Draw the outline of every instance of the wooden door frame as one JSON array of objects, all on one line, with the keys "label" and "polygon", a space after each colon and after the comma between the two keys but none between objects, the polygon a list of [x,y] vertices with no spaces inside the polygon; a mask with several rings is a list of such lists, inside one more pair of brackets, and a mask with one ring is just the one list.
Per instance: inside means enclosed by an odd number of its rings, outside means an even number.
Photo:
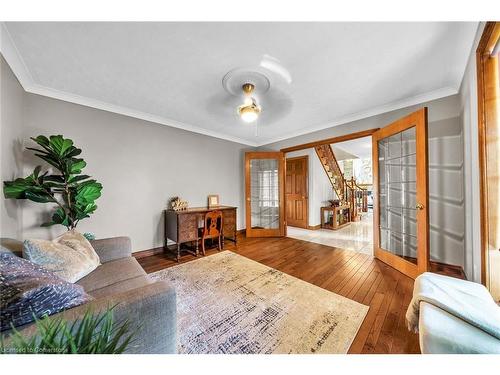
[{"label": "wooden door frame", "polygon": [[[248,237],[249,231],[254,232],[255,236],[253,237],[277,237],[286,236],[286,228],[285,203],[285,186],[286,166],[284,153],[277,151],[273,152],[245,152],[245,206],[246,232]],[[274,159],[278,157],[279,169],[281,172],[278,176],[280,189],[279,190],[279,217],[280,215],[279,229],[275,230],[269,229],[251,229],[251,209],[250,205],[251,203],[250,198],[251,194],[250,183],[250,159]]]},{"label": "wooden door frame", "polygon": [[[428,152],[425,152],[421,157],[417,157],[416,172],[417,184],[416,199],[417,203],[423,203],[425,209],[417,212],[417,249],[424,248],[428,250],[417,255],[417,265],[380,248],[379,221],[379,201],[378,197],[379,189],[379,176],[378,163],[374,162],[378,159],[378,150],[377,143],[379,139],[384,138],[394,133],[403,131],[412,127],[416,127],[416,150],[423,149],[428,150],[428,131],[427,126],[423,126],[420,120],[424,120],[424,125],[428,123],[428,113],[426,106],[386,126],[376,133],[372,135],[372,161],[373,185],[372,189],[373,195],[373,213],[374,225],[373,229],[374,239],[374,255],[377,258],[410,277],[415,278],[420,274],[428,270],[430,262],[430,246],[429,221]],[[425,183],[419,183],[423,178],[425,179]]]},{"label": "wooden door frame", "polygon": [[488,192],[487,175],[487,155],[486,151],[487,131],[489,125],[493,122],[498,120],[495,108],[496,101],[488,100],[486,96],[487,92],[487,82],[492,66],[492,62],[489,57],[497,41],[500,37],[500,22],[487,22],[484,29],[476,51],[477,86],[478,104],[478,138],[479,160],[479,183],[480,219],[481,263],[481,283],[486,286],[487,282],[488,251],[489,233],[489,223],[487,197]]},{"label": "wooden door frame", "polygon": [[289,158],[286,158],[286,156],[284,153],[285,161],[285,170],[284,189],[285,195],[284,193],[285,199],[284,197],[285,211],[285,222],[287,217],[286,194],[286,169],[288,161],[303,159],[307,160],[305,164],[306,166],[306,214],[305,212],[306,218],[306,222],[305,227],[299,227],[305,229],[309,229],[309,155],[298,156]]},{"label": "wooden door frame", "polygon": [[[360,131],[334,137],[328,138],[321,140],[311,142],[297,145],[280,149],[280,152],[283,152],[285,159],[287,153],[313,148],[317,146],[328,144],[333,144],[366,137],[372,137],[373,134],[381,128],[373,128],[366,130]],[[284,188],[286,192],[286,179],[285,177]],[[372,158],[372,172],[374,167],[374,162]],[[309,226],[308,226],[308,229],[319,229]],[[373,185],[374,178],[372,175],[372,187]],[[286,170],[285,175],[286,177]],[[309,195],[308,200],[309,202]]]},{"label": "wooden door frame", "polygon": [[365,137],[370,136],[374,133],[380,129],[378,128],[370,129],[338,136],[321,140],[297,145],[280,149],[280,151],[286,154],[290,152],[302,150],[316,147],[321,145],[338,143]]}]

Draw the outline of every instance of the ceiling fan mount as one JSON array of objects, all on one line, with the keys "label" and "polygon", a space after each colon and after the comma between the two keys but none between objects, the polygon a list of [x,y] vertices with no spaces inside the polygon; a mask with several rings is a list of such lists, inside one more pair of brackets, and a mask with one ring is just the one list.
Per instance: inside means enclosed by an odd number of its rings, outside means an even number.
[{"label": "ceiling fan mount", "polygon": [[268,77],[262,73],[254,70],[243,68],[238,68],[230,71],[223,77],[222,84],[225,90],[230,94],[236,96],[242,96],[242,88],[247,84],[253,85],[253,94],[259,96],[264,94],[270,89],[270,81]]}]

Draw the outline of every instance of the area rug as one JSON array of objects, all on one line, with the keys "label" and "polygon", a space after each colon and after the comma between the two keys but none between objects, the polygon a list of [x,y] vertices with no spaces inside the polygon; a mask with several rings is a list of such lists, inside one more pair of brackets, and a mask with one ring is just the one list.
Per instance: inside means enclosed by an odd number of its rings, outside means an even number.
[{"label": "area rug", "polygon": [[366,306],[229,251],[219,253],[153,273],[149,276],[156,280],[166,280],[175,287],[177,294],[178,332],[179,353],[346,353],[359,329],[368,310]]}]

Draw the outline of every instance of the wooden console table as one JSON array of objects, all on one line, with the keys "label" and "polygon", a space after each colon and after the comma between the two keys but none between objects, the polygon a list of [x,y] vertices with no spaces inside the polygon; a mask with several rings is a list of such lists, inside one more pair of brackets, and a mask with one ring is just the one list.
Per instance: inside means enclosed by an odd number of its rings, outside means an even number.
[{"label": "wooden console table", "polygon": [[167,244],[168,238],[177,244],[177,262],[180,257],[181,244],[189,242],[196,242],[196,255],[198,255],[199,224],[204,221],[204,217],[207,212],[220,210],[223,214],[223,225],[222,246],[224,246],[224,238],[231,240],[236,243],[237,239],[237,230],[236,221],[237,207],[225,206],[219,206],[214,208],[200,207],[189,208],[185,210],[175,211],[170,209],[165,211],[165,239],[164,248],[168,249]]},{"label": "wooden console table", "polygon": [[[321,207],[321,229],[331,229],[336,230],[341,228],[349,224],[350,224],[350,207],[347,203],[346,205],[334,206]],[[325,220],[325,212],[331,212],[331,220]]]}]

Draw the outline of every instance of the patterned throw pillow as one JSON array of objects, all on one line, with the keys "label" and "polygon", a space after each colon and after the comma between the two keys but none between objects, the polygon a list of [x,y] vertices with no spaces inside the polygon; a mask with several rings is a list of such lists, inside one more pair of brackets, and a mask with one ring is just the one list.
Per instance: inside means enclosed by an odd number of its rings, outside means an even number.
[{"label": "patterned throw pillow", "polygon": [[95,269],[100,265],[100,259],[90,243],[83,235],[74,230],[70,230],[52,241],[46,240],[25,240],[23,248],[23,257],[53,272],[58,276],[67,281],[73,283],[84,277]]},{"label": "patterned throw pillow", "polygon": [[10,329],[12,325],[16,327],[32,322],[34,317],[39,318],[46,314],[50,315],[85,303],[93,299],[86,294],[81,286],[64,281],[51,272],[29,261],[3,251],[0,255],[0,331]]}]

